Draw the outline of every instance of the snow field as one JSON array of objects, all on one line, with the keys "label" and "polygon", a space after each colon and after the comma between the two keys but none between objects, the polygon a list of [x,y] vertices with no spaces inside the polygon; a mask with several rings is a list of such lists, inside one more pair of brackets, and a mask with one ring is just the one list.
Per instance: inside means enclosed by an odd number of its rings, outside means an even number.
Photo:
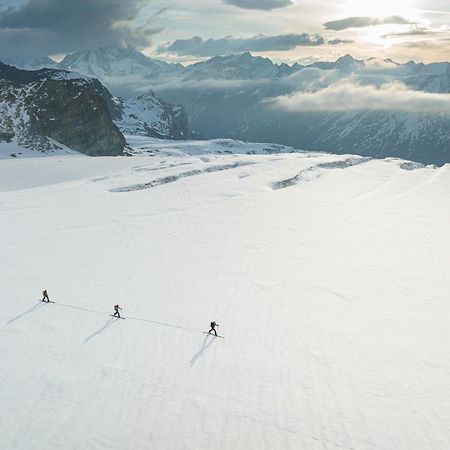
[{"label": "snow field", "polygon": [[[348,156],[303,153],[275,155],[224,155],[121,158],[54,157],[3,161],[0,166],[0,234],[3,323],[0,327],[0,402],[4,413],[0,428],[0,448],[17,449],[260,449],[448,449],[450,409],[448,326],[450,280],[448,276],[450,167],[403,170],[399,160],[371,160],[339,169]],[[122,188],[164,179],[173,180],[144,189],[116,192]],[[201,334],[216,319],[223,340]],[[110,317],[114,303],[121,304],[126,321]],[[40,291],[46,287],[54,304],[39,303]],[[297,177],[294,184],[282,189],[273,189],[279,182]],[[209,172],[205,169],[238,163],[238,167]]]}]

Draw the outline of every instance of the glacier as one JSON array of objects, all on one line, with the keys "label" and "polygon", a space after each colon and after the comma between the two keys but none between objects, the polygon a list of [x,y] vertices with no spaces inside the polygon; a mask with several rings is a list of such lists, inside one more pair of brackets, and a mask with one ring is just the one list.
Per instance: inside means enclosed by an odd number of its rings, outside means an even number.
[{"label": "glacier", "polygon": [[[449,357],[447,352],[450,279],[448,275],[450,166],[426,166],[394,158],[376,159],[316,152],[280,152],[281,148],[226,140],[181,142],[128,136],[134,157],[90,157],[76,153],[12,159],[5,151],[0,162],[0,237],[3,317],[0,327],[0,401],[3,413],[0,429],[0,447],[11,450],[86,449],[249,449],[420,449],[447,450],[450,445]],[[224,340],[203,334],[214,319]],[[123,307],[124,321],[109,317],[116,303]],[[44,287],[55,304],[39,302]],[[148,189],[123,189],[148,184]]]}]

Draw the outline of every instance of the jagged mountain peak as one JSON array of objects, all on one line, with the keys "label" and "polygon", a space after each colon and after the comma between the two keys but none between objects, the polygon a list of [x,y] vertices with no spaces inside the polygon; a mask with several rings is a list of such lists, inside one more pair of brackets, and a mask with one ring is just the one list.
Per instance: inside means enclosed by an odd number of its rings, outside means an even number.
[{"label": "jagged mountain peak", "polygon": [[336,63],[352,63],[356,61],[357,61],[353,56],[349,54],[346,54],[340,57],[336,60]]},{"label": "jagged mountain peak", "polygon": [[287,73],[286,68],[273,63],[270,59],[252,55],[249,51],[235,55],[219,56],[213,57],[205,61],[199,62],[187,67],[185,71],[186,74],[184,79],[187,81],[213,79],[217,80],[266,79],[276,78]]},{"label": "jagged mountain peak", "polygon": [[255,56],[249,51],[244,52],[236,54],[228,55],[224,55],[214,56],[204,61],[199,62],[192,65],[187,68],[193,68],[193,67],[205,65],[224,64],[247,64],[262,63],[271,65],[275,66],[271,59],[259,56]]},{"label": "jagged mountain peak", "polygon": [[353,70],[364,66],[364,61],[356,59],[352,56],[350,54],[346,54],[346,55],[339,57],[335,62],[335,67],[342,70]]},{"label": "jagged mountain peak", "polygon": [[77,68],[86,69],[89,64],[92,74],[97,74],[100,70],[113,75],[115,71],[122,70],[123,72],[126,68],[125,64],[130,64],[130,69],[137,70],[144,68],[154,69],[157,67],[164,69],[175,67],[182,67],[178,64],[173,64],[153,58],[147,56],[137,49],[131,46],[121,47],[104,46],[84,51],[80,51],[68,55],[59,63],[58,67],[62,68],[77,69]]}]

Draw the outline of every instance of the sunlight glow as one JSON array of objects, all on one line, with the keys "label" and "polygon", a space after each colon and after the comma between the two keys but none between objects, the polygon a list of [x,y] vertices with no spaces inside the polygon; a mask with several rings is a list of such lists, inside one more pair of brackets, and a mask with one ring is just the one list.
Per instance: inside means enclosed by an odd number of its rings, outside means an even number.
[{"label": "sunlight glow", "polygon": [[350,17],[360,16],[383,17],[395,15],[407,16],[414,14],[414,8],[417,0],[345,0],[342,6],[343,10],[341,11]]}]

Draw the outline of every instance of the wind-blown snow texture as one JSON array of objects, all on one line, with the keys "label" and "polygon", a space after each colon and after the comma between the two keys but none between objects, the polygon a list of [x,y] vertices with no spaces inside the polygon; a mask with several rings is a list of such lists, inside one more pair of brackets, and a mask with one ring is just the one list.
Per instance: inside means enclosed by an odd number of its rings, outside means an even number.
[{"label": "wind-blown snow texture", "polygon": [[[447,450],[450,446],[449,326],[448,278],[450,167],[432,168],[394,159],[378,160],[314,153],[263,155],[184,154],[170,156],[99,158],[72,156],[5,160],[0,163],[0,241],[2,282],[0,340],[0,449],[226,449],[322,449]],[[217,320],[223,339],[205,336],[210,320]],[[110,317],[113,304],[121,303],[126,321]],[[46,287],[54,304],[40,304],[40,291]],[[149,189],[121,189],[148,183]],[[150,186],[150,181],[171,180]]]}]

